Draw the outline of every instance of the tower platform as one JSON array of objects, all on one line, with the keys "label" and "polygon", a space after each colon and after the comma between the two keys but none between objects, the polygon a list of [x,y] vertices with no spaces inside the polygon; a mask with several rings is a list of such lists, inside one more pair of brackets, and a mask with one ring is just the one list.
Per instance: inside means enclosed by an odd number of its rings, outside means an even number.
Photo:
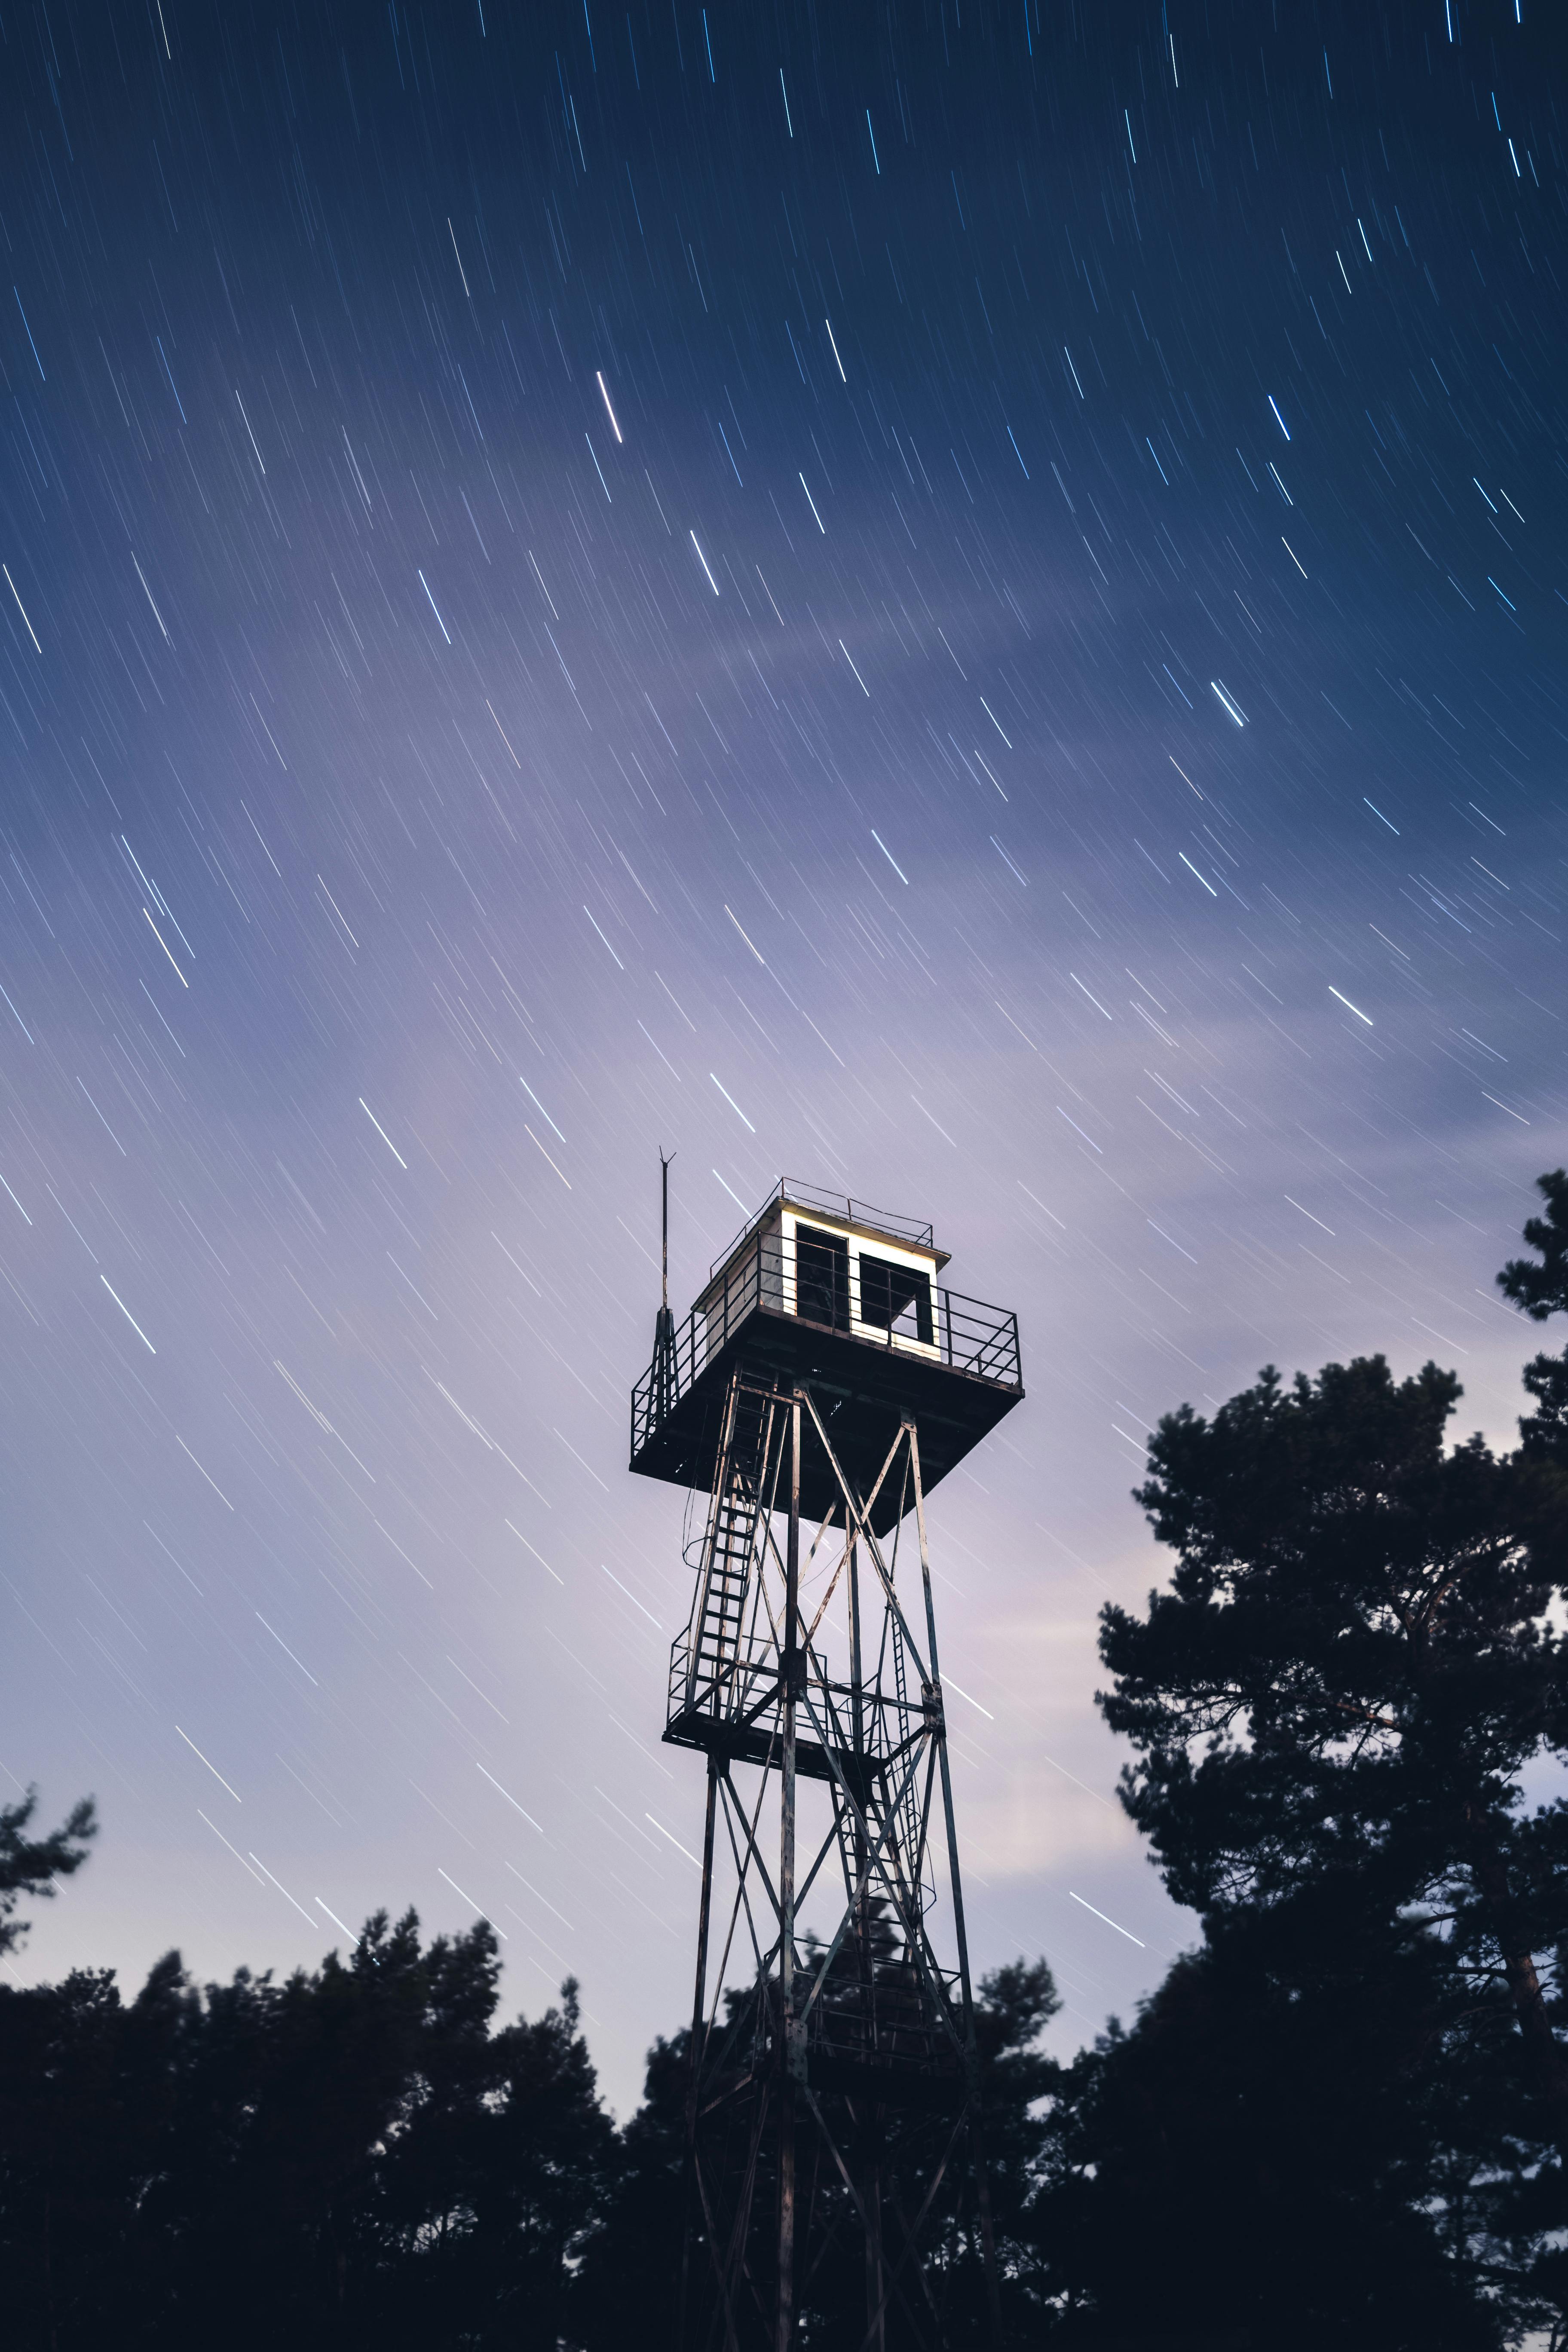
[{"label": "tower platform", "polygon": [[[869,1492],[902,1421],[919,1421],[923,1486],[927,1493],[1024,1397],[1016,1315],[938,1286],[934,1277],[947,1263],[929,1228],[785,1180],[718,1262],[693,1311],[658,1353],[632,1394],[630,1469],[689,1489],[711,1488],[721,1441],[724,1400],[735,1369],[774,1387],[809,1386],[844,1473],[859,1494]],[[841,1491],[814,1431],[805,1441],[801,1466],[801,1512],[820,1519]],[[901,1486],[878,1494],[869,1517],[879,1536],[893,1526],[908,1504]]]}]

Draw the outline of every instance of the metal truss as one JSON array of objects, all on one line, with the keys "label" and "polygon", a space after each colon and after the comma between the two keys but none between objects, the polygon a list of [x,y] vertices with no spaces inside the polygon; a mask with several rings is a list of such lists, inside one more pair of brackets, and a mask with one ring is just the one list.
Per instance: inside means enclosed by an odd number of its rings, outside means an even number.
[{"label": "metal truss", "polygon": [[[707,1797],[687,2115],[687,2221],[680,2329],[690,2352],[790,2352],[802,2315],[836,2314],[830,2340],[872,2352],[950,2344],[958,2291],[981,2286],[981,2327],[994,2330],[997,2289],[984,2174],[974,2024],[916,1424],[903,1419],[868,1489],[858,1493],[842,1468],[826,1413],[806,1383],[784,1388],[740,1369],[731,1377],[690,1622],[672,1654],[667,1739],[707,1752]],[[803,1554],[800,1503],[803,1444],[826,1463],[835,1498]],[[912,1510],[920,1576],[899,1584],[900,1548]],[[888,1538],[871,1529],[895,1494],[900,1507]]]}]

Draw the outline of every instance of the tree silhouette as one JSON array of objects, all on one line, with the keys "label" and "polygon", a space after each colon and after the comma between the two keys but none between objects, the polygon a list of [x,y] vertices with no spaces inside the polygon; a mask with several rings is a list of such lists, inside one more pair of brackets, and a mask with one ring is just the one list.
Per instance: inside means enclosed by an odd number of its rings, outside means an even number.
[{"label": "tree silhouette", "polygon": [[0,1955],[14,1949],[27,1932],[28,1923],[14,1918],[15,1908],[24,1895],[51,1899],[57,1880],[71,1875],[87,1858],[88,1846],[99,1829],[92,1798],[80,1799],[59,1827],[40,1839],[27,1834],[37,1805],[37,1788],[29,1788],[20,1801],[0,1808]]},{"label": "tree silhouette", "polygon": [[1140,1753],[1121,1782],[1125,1806],[1150,1838],[1172,1895],[1217,1924],[1240,1912],[1276,1916],[1278,1934],[1314,1948],[1322,1916],[1375,1922],[1391,1966],[1412,1942],[1438,1937],[1451,1969],[1481,1998],[1497,1982],[1507,1988],[1543,2124],[1559,2148],[1568,2147],[1568,2057],[1552,2027],[1542,1968],[1568,1916],[1568,1809],[1560,1801],[1526,1812],[1521,1777],[1532,1764],[1568,1754],[1568,1644],[1547,1615],[1561,1585],[1524,1512],[1515,1463],[1496,1461],[1479,1437],[1443,1450],[1459,1382],[1433,1365],[1397,1384],[1379,1356],[1283,1384],[1273,1370],[1205,1422],[1186,1407],[1163,1420],[1149,1449],[1153,1475],[1139,1493],[1157,1534],[1180,1553],[1170,1592],[1152,1595],[1146,1619],[1110,1606],[1102,1613],[1101,1654],[1116,1679],[1101,1707]]},{"label": "tree silhouette", "polygon": [[558,2010],[490,2032],[497,1999],[497,1937],[488,1923],[423,1947],[412,1912],[393,1927],[377,1914],[351,1956],[279,1982],[241,1970],[229,1984],[196,1990],[172,1953],[126,2006],[108,1972],[79,1972],[58,1986],[0,1993],[0,2274],[5,2278],[6,2345],[68,2352],[112,2341],[132,2347],[340,2346],[347,2336],[384,2346],[554,2347],[563,2340],[578,2248],[596,2225],[617,2167],[614,2129],[599,2101],[570,1983]]}]

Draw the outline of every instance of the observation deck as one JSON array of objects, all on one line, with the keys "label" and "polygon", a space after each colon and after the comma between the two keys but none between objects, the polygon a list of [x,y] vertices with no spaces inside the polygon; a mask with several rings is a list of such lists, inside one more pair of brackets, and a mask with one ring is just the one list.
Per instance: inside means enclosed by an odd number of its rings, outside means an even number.
[{"label": "observation deck", "polygon": [[[734,1369],[777,1388],[809,1385],[844,1474],[859,1494],[868,1493],[902,1422],[918,1424],[922,1486],[929,1492],[1024,1396],[1016,1315],[937,1285],[949,1255],[935,1246],[931,1227],[785,1179],[713,1265],[707,1286],[632,1391],[631,1471],[697,1490],[710,1490],[717,1467],[726,1391]],[[820,1519],[841,1490],[814,1430],[802,1446],[801,1510]],[[902,1489],[889,1486],[871,1506],[871,1526],[879,1536],[896,1523],[906,1505]]]}]

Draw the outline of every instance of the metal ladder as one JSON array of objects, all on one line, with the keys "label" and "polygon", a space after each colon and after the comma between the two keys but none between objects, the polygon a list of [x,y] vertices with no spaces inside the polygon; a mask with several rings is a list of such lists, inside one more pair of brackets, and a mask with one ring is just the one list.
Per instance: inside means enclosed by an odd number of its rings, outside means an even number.
[{"label": "metal ladder", "polygon": [[[902,1797],[900,1832],[894,1832],[902,1846],[901,1859],[912,1876],[909,1894],[922,1914],[931,1908],[935,1899],[934,1869],[929,1877],[915,1876],[914,1868],[920,1845],[921,1799],[918,1776],[910,1780]],[[889,1629],[897,1699],[901,1719],[907,1719],[909,1705],[904,1643],[896,1622]]]},{"label": "metal ladder", "polygon": [[714,1716],[734,1712],[736,1682],[761,1511],[760,1494],[773,1448],[775,1400],[737,1381],[729,1401],[724,1441],[718,1462],[704,1546],[688,1669],[687,1707]]}]

